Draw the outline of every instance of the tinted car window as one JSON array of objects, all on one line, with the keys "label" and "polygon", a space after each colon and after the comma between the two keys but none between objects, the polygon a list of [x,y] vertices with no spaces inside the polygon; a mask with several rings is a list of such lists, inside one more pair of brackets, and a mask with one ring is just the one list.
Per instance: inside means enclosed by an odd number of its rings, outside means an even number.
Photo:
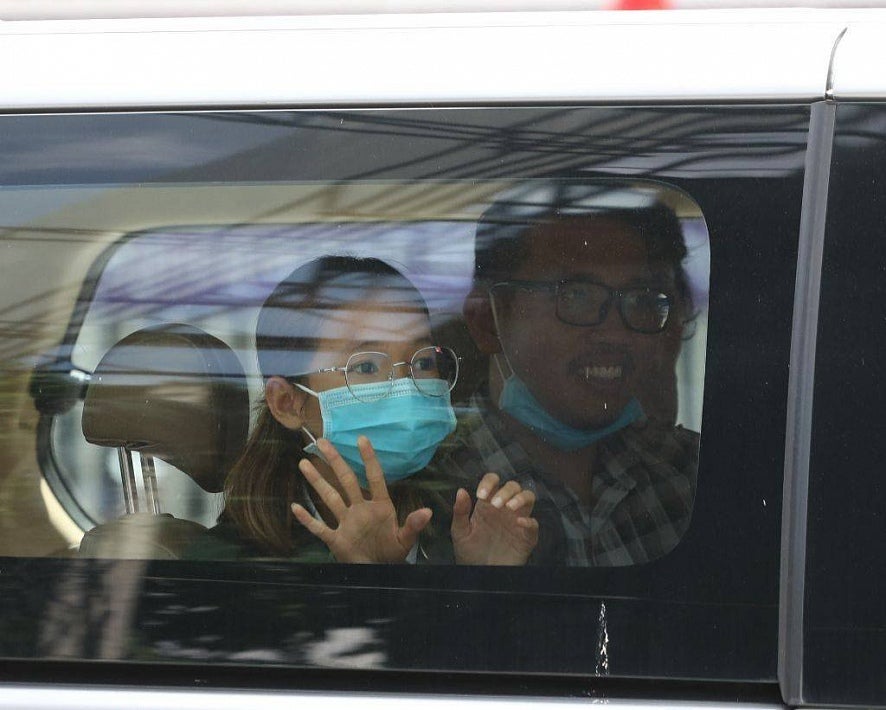
[{"label": "tinted car window", "polygon": [[[12,276],[11,321],[39,323],[34,332],[10,328],[7,364],[11,427],[7,452],[29,486],[8,485],[37,515],[7,515],[9,556],[57,554],[66,548],[59,508],[66,509],[76,532],[113,519],[120,511],[115,445],[93,450],[77,438],[80,402],[113,347],[136,331],[166,343],[199,342],[211,355],[200,359],[222,391],[237,378],[256,402],[262,384],[252,342],[260,305],[299,263],[341,245],[362,255],[390,258],[421,293],[429,311],[428,344],[463,350],[460,374],[451,395],[462,423],[478,413],[474,397],[497,371],[481,365],[500,348],[501,380],[545,372],[541,364],[518,356],[548,348],[572,376],[594,384],[597,421],[578,422],[564,394],[557,419],[576,429],[637,426],[646,417],[688,433],[681,468],[695,477],[673,496],[688,503],[682,525],[639,555],[621,553],[618,542],[645,531],[620,527],[607,531],[614,542],[575,568],[410,566],[293,565],[277,559],[245,562],[130,560],[12,560],[6,596],[30,618],[4,653],[9,656],[323,666],[358,658],[362,668],[556,673],[773,682],[775,677],[778,540],[790,319],[808,110],[804,108],[615,108],[94,116],[4,117],[4,150],[20,158],[3,179],[9,253],[27,267]],[[498,346],[477,342],[484,322],[461,317],[473,290],[480,225],[511,226],[528,221],[532,236],[511,274],[482,285]],[[553,274],[546,258],[574,244],[572,229],[588,216],[633,247],[605,269]],[[542,311],[556,328],[619,328],[619,337],[566,358],[557,348],[566,337],[515,327],[515,313],[531,323]],[[666,205],[688,254],[649,245],[646,228],[620,219],[650,198]],[[537,207],[534,188],[601,185],[601,195],[578,195],[576,204],[556,204],[555,217],[495,212],[501,204]],[[206,492],[176,490],[159,464],[160,489],[182,504],[176,514],[211,524],[215,510]],[[126,166],[104,159],[112,136],[151,138],[151,149]],[[59,505],[45,514],[37,491],[42,477]],[[218,138],[197,155],[187,137],[194,132]],[[675,338],[646,351],[632,343],[667,333]],[[137,474],[141,440],[126,441]],[[630,372],[638,387],[626,394],[618,385]],[[65,139],[63,159],[42,160]],[[276,370],[282,379],[316,373]],[[665,263],[684,265],[682,281]],[[553,541],[561,560],[568,542]]]},{"label": "tinted car window", "polygon": [[[462,353],[455,396],[463,419],[479,416],[480,400],[470,401],[478,388],[486,384],[492,364],[480,356],[462,321],[463,304],[472,287],[476,222],[344,223],[179,228],[132,235],[109,248],[114,253],[98,260],[94,287],[84,292],[83,321],[78,327],[70,364],[73,370],[91,374],[114,343],[139,329],[178,323],[192,324],[231,344],[250,375],[253,402],[263,397],[263,382],[255,355],[254,322],[261,304],[290,270],[324,254],[363,254],[396,263],[420,290],[440,335]],[[604,309],[623,321],[621,332],[602,338],[597,350],[574,346],[550,361],[552,369],[560,360],[594,388],[594,378],[601,379],[605,395],[613,398],[613,420],[629,401],[618,403],[620,380],[636,403],[631,406],[655,423],[679,421],[687,431],[683,470],[667,461],[668,473],[686,488],[680,491],[682,508],[670,510],[679,529],[674,531],[669,518],[649,538],[667,537],[664,547],[648,550],[654,556],[668,552],[689,524],[696,477],[697,440],[687,432],[700,430],[708,253],[705,226],[694,205],[677,193],[664,193],[679,201],[685,213],[679,235],[680,289],[671,266],[662,275],[647,269],[645,258],[631,265],[623,295],[611,294],[606,286],[580,274],[560,283],[518,284],[525,300],[542,302],[540,315],[524,324],[527,331],[542,332],[547,321],[580,320],[580,325],[564,321],[565,329],[585,338]],[[79,430],[84,408],[78,404],[53,420],[52,460],[60,467],[46,472],[64,497],[71,495],[71,515],[85,511],[84,525],[109,520],[123,513],[123,496],[110,493],[120,486],[116,451],[88,445]],[[223,502],[189,485],[188,476],[168,476],[162,456],[157,462],[166,512],[209,525],[214,523]],[[594,211],[615,200],[652,201],[663,188],[658,184],[589,183]],[[492,298],[501,304],[514,295],[508,284],[498,283]],[[583,236],[593,237],[598,226],[591,216],[581,216]],[[447,445],[451,449],[475,449],[465,432]],[[530,195],[553,183],[523,182],[517,189]],[[546,312],[551,286],[561,290],[550,313]],[[455,467],[469,466],[470,455],[464,451]],[[631,558],[601,558],[598,563],[631,562]],[[637,541],[637,554],[647,554],[642,542]],[[680,332],[666,332],[668,319]],[[572,564],[594,562],[580,555]],[[152,357],[172,357],[160,348]],[[660,322],[645,323],[649,311]],[[552,253],[565,248],[552,240]],[[651,506],[669,505],[651,497]],[[583,356],[586,364],[570,362]],[[558,314],[568,304],[572,312]],[[146,376],[132,371],[132,379]],[[468,485],[471,474],[462,471]],[[389,195],[397,186],[387,185]],[[498,356],[507,364],[508,354]]]}]

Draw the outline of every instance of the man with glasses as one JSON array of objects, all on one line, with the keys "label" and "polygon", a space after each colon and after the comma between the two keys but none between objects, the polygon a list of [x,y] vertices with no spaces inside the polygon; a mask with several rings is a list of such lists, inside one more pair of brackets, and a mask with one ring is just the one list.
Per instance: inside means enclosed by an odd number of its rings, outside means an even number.
[{"label": "man with glasses", "polygon": [[642,563],[670,552],[689,526],[695,489],[698,435],[674,425],[677,403],[675,365],[692,305],[682,265],[686,250],[678,218],[649,192],[610,183],[530,182],[497,200],[483,215],[476,233],[474,287],[465,304],[466,321],[478,348],[489,357],[488,381],[472,401],[480,415],[466,428],[456,460],[470,476],[493,470],[535,491],[541,538],[533,559],[548,564],[610,566]]}]

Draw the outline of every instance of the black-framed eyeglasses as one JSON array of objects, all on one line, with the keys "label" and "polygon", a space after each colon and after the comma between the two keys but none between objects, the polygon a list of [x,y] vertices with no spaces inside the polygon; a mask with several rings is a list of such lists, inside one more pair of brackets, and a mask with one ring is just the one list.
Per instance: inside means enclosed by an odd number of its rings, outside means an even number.
[{"label": "black-framed eyeglasses", "polygon": [[[360,401],[375,401],[385,398],[391,394],[395,377],[395,370],[399,367],[406,367],[408,374],[419,393],[429,397],[442,397],[452,391],[458,379],[459,369],[459,358],[450,347],[433,345],[418,349],[408,361],[394,362],[392,357],[387,353],[372,351],[358,352],[351,355],[344,366],[321,368],[310,374],[340,373],[344,375],[346,385],[353,396]],[[386,385],[386,387],[359,387],[363,385]],[[441,380],[445,383],[445,387],[439,386]]]},{"label": "black-framed eyeglasses", "polygon": [[491,287],[489,294],[493,295],[496,289],[522,289],[529,292],[544,291],[556,295],[556,317],[566,324],[581,326],[595,326],[604,322],[613,303],[617,301],[619,313],[626,327],[637,332],[648,334],[660,333],[665,329],[672,307],[672,298],[660,289],[649,287],[640,287],[616,289],[602,283],[580,279],[566,279],[553,282],[545,281],[513,280],[498,282]]}]

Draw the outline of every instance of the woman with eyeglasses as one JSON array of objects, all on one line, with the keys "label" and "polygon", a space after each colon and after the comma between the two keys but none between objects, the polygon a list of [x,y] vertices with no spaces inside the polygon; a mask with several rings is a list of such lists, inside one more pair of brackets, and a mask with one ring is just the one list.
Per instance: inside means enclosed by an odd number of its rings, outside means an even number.
[{"label": "woman with eyeglasses", "polygon": [[458,357],[450,348],[433,342],[427,305],[411,281],[381,260],[330,256],[302,265],[280,283],[261,308],[256,329],[256,349],[265,387],[257,421],[244,453],[227,478],[221,523],[188,555],[192,557],[289,557],[304,561],[324,561],[386,563],[417,562],[476,564],[525,564],[538,539],[538,523],[532,516],[534,494],[513,481],[500,486],[496,474],[485,475],[474,492],[477,500],[431,464],[439,445],[455,430],[456,420],[449,396],[458,379]]}]

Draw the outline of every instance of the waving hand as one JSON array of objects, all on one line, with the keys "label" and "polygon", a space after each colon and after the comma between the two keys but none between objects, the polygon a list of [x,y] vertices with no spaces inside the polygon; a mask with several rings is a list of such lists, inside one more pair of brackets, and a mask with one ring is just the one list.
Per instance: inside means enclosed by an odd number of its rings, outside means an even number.
[{"label": "waving hand", "polygon": [[313,534],[325,543],[339,562],[360,563],[403,563],[420,533],[430,523],[432,511],[426,507],[410,512],[402,527],[398,526],[397,515],[387,490],[382,469],[369,440],[361,435],[357,442],[361,457],[364,463],[369,486],[368,497],[364,494],[352,469],[326,439],[319,439],[317,445],[336,476],[344,495],[323,478],[314,465],[306,458],[299,462],[300,471],[336,520],[337,526],[333,528],[312,516],[303,506],[293,502],[291,506],[294,517]]}]

